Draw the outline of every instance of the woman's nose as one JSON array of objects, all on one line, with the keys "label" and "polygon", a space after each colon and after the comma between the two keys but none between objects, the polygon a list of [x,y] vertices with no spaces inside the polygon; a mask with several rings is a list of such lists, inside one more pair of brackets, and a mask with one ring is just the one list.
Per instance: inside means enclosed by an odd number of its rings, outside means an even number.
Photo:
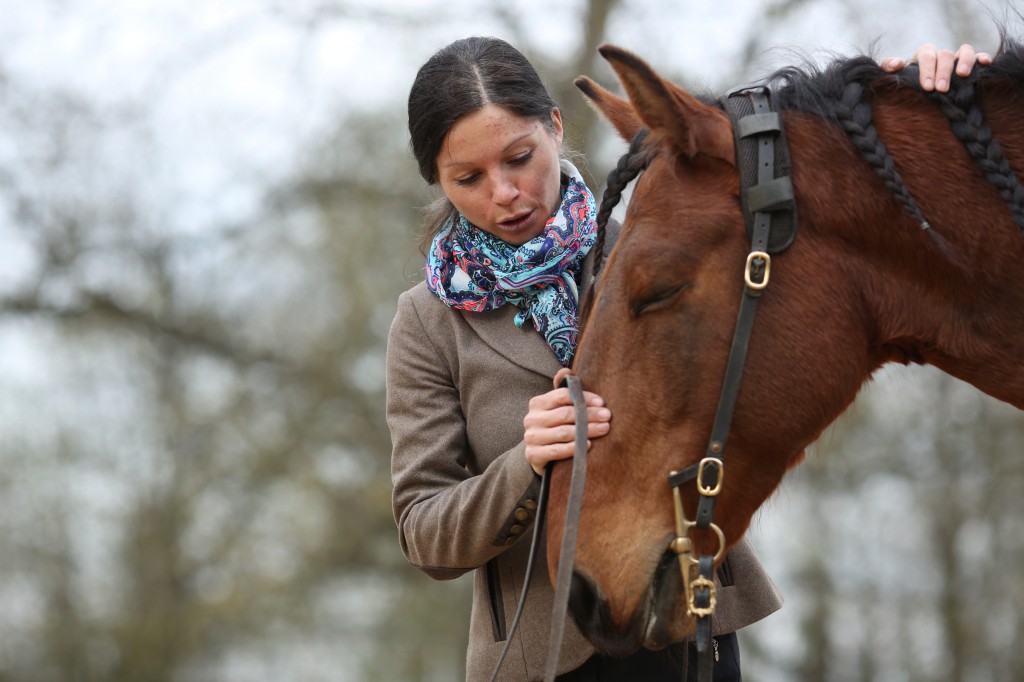
[{"label": "woman's nose", "polygon": [[511,177],[503,176],[496,179],[492,192],[492,201],[499,205],[507,205],[518,196],[518,189]]}]

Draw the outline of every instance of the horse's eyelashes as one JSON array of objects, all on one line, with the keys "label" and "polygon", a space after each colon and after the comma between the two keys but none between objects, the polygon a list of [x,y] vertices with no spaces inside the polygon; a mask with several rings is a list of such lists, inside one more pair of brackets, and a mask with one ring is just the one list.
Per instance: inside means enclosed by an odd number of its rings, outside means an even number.
[{"label": "horse's eyelashes", "polygon": [[689,281],[657,293],[644,299],[633,306],[632,312],[635,317],[664,307],[670,304],[686,289],[692,284]]}]

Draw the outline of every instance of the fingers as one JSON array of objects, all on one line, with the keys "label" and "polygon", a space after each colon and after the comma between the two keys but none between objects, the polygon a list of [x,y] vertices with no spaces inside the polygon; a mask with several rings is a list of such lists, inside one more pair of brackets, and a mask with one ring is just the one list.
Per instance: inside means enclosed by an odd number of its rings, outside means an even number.
[{"label": "fingers", "polygon": [[976,52],[970,44],[964,44],[955,52],[948,49],[939,49],[929,42],[916,49],[911,59],[905,61],[896,57],[891,57],[882,61],[880,65],[887,72],[895,72],[911,64],[917,64],[919,68],[919,80],[922,90],[929,91],[948,92],[953,74],[963,77],[969,76],[976,64],[988,65],[993,61],[990,54],[983,52]]},{"label": "fingers", "polygon": [[[530,399],[529,406],[529,410],[532,412],[536,410],[548,410],[559,406],[572,405],[572,400],[568,388],[558,388]],[[583,395],[588,406],[604,406],[604,401],[600,396],[592,392],[584,391]]]},{"label": "fingers", "polygon": [[916,49],[909,60],[907,60],[907,64],[919,64],[923,60],[930,62],[933,67],[938,49],[932,43],[925,43]]},{"label": "fingers", "polygon": [[553,379],[553,386],[556,388],[560,387],[565,377],[573,373],[571,369],[562,367],[556,374]]},{"label": "fingers", "polygon": [[968,44],[962,44],[956,53],[956,67],[955,72],[957,76],[964,77],[969,76],[976,64],[985,65],[991,64],[992,58],[990,54],[985,52],[976,52],[972,46]]},{"label": "fingers", "polygon": [[934,88],[935,80],[935,71],[938,60],[938,50],[932,43],[926,43],[916,49],[908,61],[898,57],[891,57],[884,59],[879,63],[882,69],[890,73],[898,71],[906,66],[914,64],[919,65],[921,86],[928,91]]},{"label": "fingers", "polygon": [[[575,439],[575,413],[572,407],[561,407],[551,410],[528,413],[524,420],[524,441],[528,446],[535,445],[541,446],[558,443],[567,443],[571,445]],[[587,407],[587,423],[588,437],[598,437],[606,434],[610,428],[611,411],[604,407]]]},{"label": "fingers", "polygon": [[971,45],[964,44],[955,52],[955,71],[956,75],[963,77],[969,76],[977,59],[977,55]]},{"label": "fingers", "polygon": [[[571,445],[575,442],[576,425],[572,423],[561,423],[549,426],[540,426],[536,425],[526,428],[524,432],[524,441],[528,445],[546,445],[563,443]],[[601,420],[595,419],[590,419],[588,414],[587,433],[588,437],[599,437],[607,434],[610,429],[609,419],[610,415]]]},{"label": "fingers", "polygon": [[[526,459],[533,469],[538,475],[543,475],[544,469],[549,462],[562,460],[571,458],[575,452],[572,443],[568,444],[557,444],[546,446],[527,446],[525,453]],[[589,440],[587,445],[588,451],[590,446]]]},{"label": "fingers", "polygon": [[908,63],[916,63],[919,68],[919,81],[923,90],[928,91],[938,90],[944,92],[948,90],[950,77],[952,73],[955,56],[951,50],[945,49],[940,50],[930,43],[926,43],[916,50]]},{"label": "fingers", "polygon": [[[946,49],[942,49],[937,52],[934,74],[934,89],[939,92],[947,92],[949,89],[950,81],[954,70],[956,59],[956,54],[950,50]],[[922,86],[926,91],[931,88],[925,87],[922,80]]]},{"label": "fingers", "polygon": [[[554,442],[543,444],[527,444],[524,451],[525,457],[537,474],[541,475],[548,462],[572,458],[575,453],[575,428],[570,426],[568,431],[571,435],[569,442],[558,439]],[[588,451],[592,444],[592,439],[606,434],[609,429],[608,423],[596,424],[590,423],[588,427],[588,438],[586,444]],[[552,430],[563,433],[560,428]]]},{"label": "fingers", "polygon": [[898,71],[905,67],[908,63],[904,60],[897,57],[889,57],[881,61],[880,65],[884,71],[891,73]]},{"label": "fingers", "polygon": [[[573,456],[576,435],[575,412],[567,389],[557,389],[531,399],[529,411],[524,418],[525,457],[536,472],[541,475],[545,466],[549,461],[569,458]],[[602,397],[590,392],[583,392],[587,405],[587,448],[591,439],[606,435],[610,429],[611,411],[605,406]]]}]

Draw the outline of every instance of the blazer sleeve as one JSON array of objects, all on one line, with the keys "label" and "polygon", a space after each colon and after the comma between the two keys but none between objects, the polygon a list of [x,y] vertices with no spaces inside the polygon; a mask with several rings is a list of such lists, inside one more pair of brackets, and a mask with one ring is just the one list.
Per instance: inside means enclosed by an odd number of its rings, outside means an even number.
[{"label": "blazer sleeve", "polygon": [[523,442],[496,457],[480,474],[472,475],[465,466],[469,456],[465,422],[455,378],[457,360],[450,345],[444,343],[436,320],[423,320],[409,291],[399,298],[398,310],[389,334],[387,353],[387,419],[392,439],[392,504],[402,549],[410,563],[435,579],[451,579],[479,567],[514,544],[534,520],[533,503],[539,493],[540,481],[525,459]]}]

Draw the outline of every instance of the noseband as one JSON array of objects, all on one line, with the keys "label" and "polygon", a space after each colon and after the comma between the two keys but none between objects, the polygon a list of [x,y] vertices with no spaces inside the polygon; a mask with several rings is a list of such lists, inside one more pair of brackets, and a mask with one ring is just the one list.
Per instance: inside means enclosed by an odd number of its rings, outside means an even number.
[{"label": "noseband", "polygon": [[[795,199],[790,175],[791,165],[780,114],[771,108],[769,88],[761,86],[745,86],[728,91],[719,101],[733,123],[737,165],[741,183],[741,203],[751,247],[743,267],[744,288],[710,440],[704,457],[700,462],[669,474],[668,481],[673,493],[676,536],[667,547],[678,556],[688,615],[695,617],[699,682],[711,682],[714,661],[711,643],[711,620],[716,604],[716,590],[713,577],[714,566],[723,558],[727,542],[723,532],[712,520],[715,504],[724,480],[724,454],[759,299],[769,283],[771,256],[788,248],[796,236]],[[577,538],[586,471],[587,416],[580,382],[575,375],[566,376],[576,415],[575,451],[554,598],[544,682],[554,682],[559,658]],[[545,516],[551,468],[550,462],[544,473],[524,586],[508,638],[491,678],[495,679],[509,648],[524,605]],[[696,555],[690,533],[693,528],[711,531],[719,542],[714,555]],[[680,486],[695,480],[700,499],[695,520],[688,520],[683,509]]]}]

